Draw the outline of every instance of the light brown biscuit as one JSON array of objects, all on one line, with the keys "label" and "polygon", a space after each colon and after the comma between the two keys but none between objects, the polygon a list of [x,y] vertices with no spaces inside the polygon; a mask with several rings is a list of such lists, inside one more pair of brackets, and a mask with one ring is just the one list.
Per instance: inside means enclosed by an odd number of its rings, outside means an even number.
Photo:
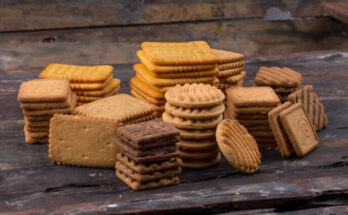
[{"label": "light brown biscuit", "polygon": [[295,87],[272,87],[275,92],[278,93],[285,93],[283,94],[287,93],[291,93],[299,89],[300,87],[301,86],[297,86]]},{"label": "light brown biscuit", "polygon": [[115,88],[107,94],[103,96],[77,96],[77,101],[82,102],[92,102],[98,100],[102,98],[104,98],[115,95],[117,94],[120,88],[120,86],[118,86]]},{"label": "light brown biscuit", "polygon": [[144,79],[141,75],[137,75],[136,73],[136,78],[137,78],[147,85],[147,86],[152,88],[157,91],[163,93],[163,94],[166,93],[169,88],[173,86],[162,87],[158,87],[153,85],[152,83],[148,82],[148,80]]},{"label": "light brown biscuit", "polygon": [[208,64],[217,64],[217,57],[208,44],[204,41],[193,41],[191,42],[173,42],[169,43],[161,42],[142,42],[141,46],[147,58],[152,64],[165,66],[170,65],[185,65]]},{"label": "light brown biscuit", "polygon": [[62,102],[28,102],[20,103],[20,107],[23,109],[30,110],[42,110],[55,109],[68,108],[70,104],[71,100],[76,100],[76,94],[71,92],[71,90],[69,90],[69,95],[66,101]]},{"label": "light brown biscuit", "polygon": [[52,63],[47,66],[39,75],[39,78],[65,78],[69,79],[73,83],[78,83],[82,82],[85,83],[104,82],[112,73],[114,69],[113,67],[108,65],[90,66],[79,66],[62,64],[58,64]]},{"label": "light brown biscuit", "polygon": [[243,85],[244,81],[244,79],[240,80],[238,83],[234,84],[228,84],[217,82],[212,84],[215,86],[219,89],[223,90],[224,91],[229,88],[232,87],[241,87]]},{"label": "light brown biscuit", "polygon": [[184,129],[178,128],[178,129],[180,132],[180,136],[182,140],[205,140],[210,139],[215,137],[215,129],[198,130],[190,129]]},{"label": "light brown biscuit", "polygon": [[26,133],[25,136],[25,142],[30,144],[39,143],[44,143],[42,144],[48,143],[48,138],[47,136],[42,138],[35,138],[30,134],[32,133]]},{"label": "light brown biscuit", "polygon": [[73,99],[76,97],[72,97],[72,99],[68,108],[61,109],[57,109],[39,110],[29,110],[23,109],[23,113],[30,121],[30,117],[34,117],[47,116],[55,114],[55,113],[68,114],[74,113],[74,111],[76,104],[76,100]]},{"label": "light brown biscuit", "polygon": [[313,126],[308,117],[308,116],[303,107],[301,103],[297,103],[282,111],[279,115],[280,121],[295,151],[297,156],[301,157],[305,155],[314,149],[318,144],[318,138]]},{"label": "light brown biscuit", "polygon": [[139,89],[147,95],[153,97],[151,98],[160,99],[164,99],[164,93],[150,86],[138,78],[136,77],[132,77],[130,81],[130,85],[135,87]]},{"label": "light brown biscuit", "polygon": [[231,76],[224,78],[219,78],[220,82],[223,83],[232,84],[236,84],[238,83],[245,78],[246,74],[245,70],[244,72],[243,70],[241,73]]},{"label": "light brown biscuit", "polygon": [[49,119],[44,121],[32,121],[27,119],[27,117],[24,117],[25,124],[29,126],[47,126],[48,128],[49,124]]},{"label": "light brown biscuit", "polygon": [[229,88],[226,92],[226,96],[228,101],[232,103],[235,107],[239,108],[246,107],[271,107],[278,106],[280,103],[279,99],[276,94],[271,87],[236,87],[234,88]]},{"label": "light brown biscuit", "polygon": [[302,82],[302,75],[299,73],[294,71],[289,68],[285,67],[281,68],[277,67],[267,67],[261,66],[263,67],[260,67],[259,71],[256,75],[254,82],[258,85],[262,85],[280,87],[298,87]]},{"label": "light brown biscuit", "polygon": [[120,124],[116,121],[99,118],[93,118],[88,116],[55,114],[50,122],[49,141],[49,157],[53,163],[57,163],[76,166],[97,167],[114,168],[116,160],[116,151],[117,129]]},{"label": "light brown biscuit", "polygon": [[77,113],[93,117],[100,117],[113,119],[118,120],[121,122],[125,122],[134,119],[153,113],[153,109],[152,106],[144,102],[129,95],[123,94],[117,94],[119,95],[112,96],[105,98],[77,107],[76,110]]},{"label": "light brown biscuit", "polygon": [[274,108],[276,107],[272,106],[274,107],[246,107],[236,108],[230,100],[228,98],[226,102],[227,106],[226,110],[233,111],[235,115],[242,115],[259,114],[266,114]]},{"label": "light brown biscuit", "polygon": [[44,121],[49,121],[53,115],[54,114],[49,114],[51,115],[37,116],[23,116],[29,121],[41,122]]},{"label": "light brown biscuit", "polygon": [[159,99],[152,97],[142,90],[131,84],[130,87],[131,87],[131,91],[133,91],[137,94],[139,95],[147,101],[152,104],[160,106],[164,106],[166,102],[166,99],[165,101],[164,97],[161,99]]},{"label": "light brown biscuit", "polygon": [[218,146],[214,148],[209,150],[198,150],[192,151],[190,150],[178,149],[179,157],[184,160],[197,160],[210,159],[216,157],[219,152]]},{"label": "light brown biscuit", "polygon": [[33,80],[22,83],[19,90],[17,100],[20,102],[66,102],[69,97],[70,92],[69,83],[68,79],[52,79],[42,80]]},{"label": "light brown biscuit", "polygon": [[183,159],[182,167],[185,168],[197,169],[198,168],[206,168],[214,166],[218,164],[221,160],[221,155],[219,152],[214,158],[208,159],[197,160],[187,159]]},{"label": "light brown biscuit", "polygon": [[113,74],[109,74],[111,75],[103,82],[87,83],[80,82],[78,83],[70,83],[70,87],[72,90],[87,91],[91,91],[100,90],[104,88],[110,84],[112,82],[113,78]]},{"label": "light brown biscuit", "polygon": [[214,69],[216,65],[215,64],[199,65],[186,65],[166,66],[159,66],[152,63],[149,60],[146,56],[143,50],[138,50],[136,53],[141,63],[150,71],[156,74],[160,75],[168,73],[182,73],[194,71],[199,71],[210,70]]},{"label": "light brown biscuit", "polygon": [[225,97],[224,93],[220,90],[215,87],[208,84],[198,84],[194,83],[194,84],[177,85],[171,88],[165,93],[165,97],[168,103],[172,105],[189,108],[199,108],[210,107],[215,106],[220,104],[224,101]]},{"label": "light brown biscuit", "polygon": [[247,120],[258,119],[267,119],[267,112],[265,113],[258,113],[240,114],[235,112],[233,108],[234,107],[228,106],[226,109],[225,114],[227,111],[227,113],[231,118],[235,118]]},{"label": "light brown biscuit", "polygon": [[217,125],[222,119],[222,115],[219,116],[214,118],[202,120],[185,119],[183,118],[177,117],[172,115],[167,112],[164,112],[162,116],[163,121],[166,122],[173,124],[174,126],[178,128],[189,129],[211,129],[217,126]]},{"label": "light brown biscuit", "polygon": [[217,75],[216,73],[216,77],[220,79],[221,78],[226,78],[239,74],[243,71],[244,71],[244,68],[242,67],[237,67],[239,68],[235,68],[226,70],[218,70]]},{"label": "light brown biscuit", "polygon": [[196,71],[185,72],[167,73],[155,73],[150,70],[147,71],[153,76],[160,79],[170,79],[187,78],[191,78],[208,77],[212,77],[217,73],[217,69],[214,68],[210,70]]},{"label": "light brown biscuit", "polygon": [[159,87],[169,87],[177,85],[175,84],[195,83],[210,83],[214,80],[214,76],[203,77],[189,78],[180,78],[172,79],[158,78],[154,76],[148,71],[144,65],[140,64],[135,64],[133,67],[136,73],[136,77],[140,78],[141,80],[145,79],[147,84],[148,83],[149,83],[154,86]]},{"label": "light brown biscuit", "polygon": [[120,87],[120,79],[114,78],[113,78],[111,82],[106,86],[100,90],[87,90],[89,91],[83,90],[82,91],[80,90],[74,91],[77,95],[82,96],[87,96],[102,97],[109,94],[110,93],[114,90],[118,89],[119,91]]},{"label": "light brown biscuit", "polygon": [[[217,144],[215,140],[201,140],[197,141],[187,140],[182,140],[178,142],[177,145],[179,149],[179,157],[180,155],[180,149],[187,154],[189,152],[185,152],[186,151],[190,151],[193,153],[199,152],[200,151],[204,151],[211,150],[213,151],[218,148]],[[185,154],[184,157],[182,158],[185,158]]]},{"label": "light brown biscuit", "polygon": [[242,68],[244,68],[244,61],[235,61],[237,62],[227,63],[221,64],[217,64],[217,67],[220,71],[233,69],[241,67]]},{"label": "light brown biscuit", "polygon": [[155,113],[159,112],[157,113],[162,113],[166,110],[165,109],[164,105],[159,105],[161,106],[153,104],[148,101],[143,97],[135,91],[134,90],[130,90],[131,95],[134,97],[147,103],[150,105],[151,105],[151,106],[155,112]]},{"label": "light brown biscuit", "polygon": [[31,133],[40,132],[38,133],[44,132],[48,132],[49,130],[49,126],[29,126],[27,123],[25,126],[25,130]]},{"label": "light brown biscuit", "polygon": [[242,61],[244,59],[244,55],[234,52],[224,50],[214,49],[213,50],[216,55],[217,55],[218,59],[218,64],[228,63]]},{"label": "light brown biscuit", "polygon": [[166,103],[165,107],[166,111],[175,116],[187,119],[206,119],[218,117],[219,115],[223,113],[225,109],[225,106],[222,102],[220,105],[212,107],[206,108],[185,108],[172,105],[168,103]]},{"label": "light brown biscuit", "polygon": [[286,158],[291,156],[294,152],[293,148],[283,127],[280,121],[279,116],[280,113],[291,106],[291,102],[286,102],[269,112],[268,115],[269,124],[272,130],[275,139],[282,157]]},{"label": "light brown biscuit", "polygon": [[250,174],[258,170],[261,162],[261,155],[259,151],[255,140],[248,132],[246,128],[241,125],[238,121],[234,120],[223,120],[217,127],[216,135],[216,139],[220,149],[223,154],[230,164],[241,172]]},{"label": "light brown biscuit", "polygon": [[118,170],[116,170],[116,176],[129,186],[131,188],[134,190],[142,190],[149,189],[166,186],[177,184],[180,182],[179,177],[175,176],[172,176],[168,178],[163,178],[159,180],[154,181],[150,181],[146,183],[141,183],[129,177],[125,174],[122,172]]}]

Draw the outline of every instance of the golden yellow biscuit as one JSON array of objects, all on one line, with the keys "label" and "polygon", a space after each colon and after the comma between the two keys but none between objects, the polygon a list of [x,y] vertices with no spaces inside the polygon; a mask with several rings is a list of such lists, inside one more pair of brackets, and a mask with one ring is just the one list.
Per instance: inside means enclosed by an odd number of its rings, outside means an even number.
[{"label": "golden yellow biscuit", "polygon": [[109,84],[100,90],[92,90],[94,91],[79,90],[73,91],[79,96],[93,96],[97,97],[100,96],[104,96],[108,94],[114,90],[118,88],[119,90],[120,86],[120,79],[114,78]]}]

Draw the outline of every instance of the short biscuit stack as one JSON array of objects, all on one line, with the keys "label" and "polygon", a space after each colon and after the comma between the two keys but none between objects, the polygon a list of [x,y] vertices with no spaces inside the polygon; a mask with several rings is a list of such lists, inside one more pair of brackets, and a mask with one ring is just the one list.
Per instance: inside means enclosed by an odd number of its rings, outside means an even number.
[{"label": "short biscuit stack", "polygon": [[69,81],[66,79],[50,79],[48,80],[34,80],[25,82],[21,84],[18,95],[18,101],[20,102],[20,106],[23,110],[25,125],[24,130],[26,143],[47,143],[48,139],[50,118],[56,113],[60,113],[69,114],[73,112],[76,104],[76,95],[72,93],[69,87]]},{"label": "short biscuit stack", "polygon": [[246,73],[244,69],[244,55],[237,53],[234,52],[215,49],[213,49],[214,53],[217,55],[218,59],[217,70],[216,77],[213,83],[215,86],[224,91],[225,90],[230,87],[235,86],[242,86]]},{"label": "short biscuit stack", "polygon": [[131,94],[135,97],[143,100],[153,105],[156,110],[157,117],[160,117],[164,111],[164,105],[166,101],[163,94],[170,88],[178,84],[182,85],[186,83],[212,83],[214,79],[215,69],[216,69],[217,57],[207,43],[203,41],[195,41],[193,42],[170,43],[152,42],[146,42],[142,43],[142,50],[137,51],[137,55],[141,63],[133,66],[136,73],[136,77],[132,78],[130,82],[131,90]]},{"label": "short biscuit stack", "polygon": [[118,149],[116,165],[116,175],[124,182],[134,190],[141,190],[171,185],[180,183],[178,175],[181,173],[180,160],[178,156],[176,143],[179,141],[179,131],[173,126],[158,120],[153,120],[146,122],[124,126],[117,129],[119,137],[117,144]]},{"label": "short biscuit stack", "polygon": [[39,78],[66,78],[70,80],[70,86],[72,90],[76,93],[77,97],[77,104],[80,105],[87,103],[109,96],[117,94],[120,88],[120,80],[113,77],[113,73],[114,67],[106,65],[94,66],[80,66],[60,64],[50,64],[40,73]]},{"label": "short biscuit stack", "polygon": [[222,91],[209,84],[186,84],[182,86],[178,85],[168,90],[165,95],[167,102],[165,106],[165,111],[163,115],[163,121],[173,124],[180,132],[181,141],[178,144],[179,155],[183,162],[181,167],[188,168],[203,168],[212,166],[220,162],[221,157],[215,138],[215,128],[222,119],[222,114],[225,108],[223,103],[225,96]]},{"label": "short biscuit stack", "polygon": [[227,104],[227,109],[225,112],[225,118],[230,119],[234,119],[238,120],[240,124],[247,128],[248,132],[254,137],[260,148],[272,149],[276,147],[276,143],[271,129],[268,120],[268,112],[279,105],[280,105],[280,101],[274,91],[269,87],[237,87],[235,88],[230,88],[226,90]]},{"label": "short biscuit stack", "polygon": [[288,95],[294,92],[302,86],[303,79],[301,74],[289,68],[285,67],[282,68],[278,67],[265,67],[261,66],[259,71],[256,75],[254,82],[255,86],[268,86],[272,87],[277,94],[279,98],[282,103],[288,101]]}]

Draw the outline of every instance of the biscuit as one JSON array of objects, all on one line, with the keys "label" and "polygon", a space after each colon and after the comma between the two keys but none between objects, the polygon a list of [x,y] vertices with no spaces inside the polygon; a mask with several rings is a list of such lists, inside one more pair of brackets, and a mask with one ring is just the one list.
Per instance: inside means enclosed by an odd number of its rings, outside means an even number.
[{"label": "biscuit", "polygon": [[146,81],[146,83],[149,83],[154,86],[159,87],[168,87],[173,86],[177,84],[194,83],[210,83],[214,80],[214,76],[202,77],[190,78],[186,78],[166,79],[158,78],[154,76],[148,71],[144,65],[140,64],[135,64],[133,67],[136,73],[136,77],[147,80]]},{"label": "biscuit", "polygon": [[280,87],[295,87],[299,86],[302,82],[302,75],[299,73],[294,71],[289,68],[285,67],[281,68],[277,67],[270,67],[268,68],[264,66],[260,67],[259,71],[256,75],[254,82],[258,85],[262,85]]},{"label": "biscuit", "polygon": [[231,76],[224,78],[219,78],[220,82],[223,83],[232,84],[236,84],[238,83],[245,78],[246,74],[245,70],[244,72],[243,70],[241,73]]},{"label": "biscuit", "polygon": [[43,143],[48,143],[48,137],[49,133],[47,132],[29,132],[24,129],[24,132],[26,136],[26,140],[28,137],[28,143],[32,143],[32,141],[30,141],[30,139],[35,140],[40,140],[40,143],[45,142]]},{"label": "biscuit", "polygon": [[217,125],[222,119],[222,115],[219,116],[214,118],[201,120],[187,119],[182,118],[178,117],[172,115],[167,112],[164,112],[162,116],[163,121],[166,122],[173,124],[174,126],[178,128],[189,129],[208,129],[215,128]]},{"label": "biscuit", "polygon": [[47,126],[29,126],[27,123],[25,126],[25,130],[29,132],[29,133],[42,132],[47,132],[49,131],[49,127]]},{"label": "biscuit", "polygon": [[90,66],[79,66],[62,64],[58,64],[52,63],[53,64],[49,64],[39,75],[39,78],[65,78],[69,79],[72,83],[77,83],[81,82],[85,83],[104,82],[112,73],[114,69],[113,67],[108,65]]},{"label": "biscuit", "polygon": [[268,126],[269,124],[268,120],[266,119],[257,119],[247,120],[236,118],[234,119],[238,120],[243,126],[246,125],[246,126],[261,125]]},{"label": "biscuit", "polygon": [[208,159],[196,160],[188,159],[184,159],[182,160],[183,162],[181,166],[184,168],[193,168],[191,169],[200,168],[206,168],[211,167],[218,164],[221,160],[221,155],[219,152],[214,158]]},{"label": "biscuit", "polygon": [[[227,110],[232,111],[237,115],[241,115],[258,114],[266,114],[274,108],[276,107],[272,106],[274,107],[248,107],[236,108],[230,100],[231,99],[227,99],[227,103],[226,101],[227,106]],[[279,102],[280,102],[278,98],[277,98]],[[228,97],[228,92],[227,95]]]},{"label": "biscuit", "polygon": [[40,110],[31,110],[29,111],[25,109],[23,109],[23,113],[30,121],[30,117],[43,116],[52,115],[56,113],[67,114],[73,113],[76,105],[76,100],[73,100],[73,96],[71,101],[70,106],[69,108],[60,109],[56,109]]},{"label": "biscuit", "polygon": [[168,103],[166,103],[165,107],[166,111],[170,113],[171,115],[187,119],[206,119],[218,117],[219,115],[223,113],[225,109],[225,106],[222,102],[220,105],[212,107],[206,108],[185,108],[172,105]]},{"label": "biscuit", "polygon": [[231,87],[241,87],[243,85],[244,81],[244,79],[240,80],[238,83],[234,84],[227,84],[219,82],[214,83],[212,84],[218,88],[218,89],[225,90]]},{"label": "biscuit", "polygon": [[20,102],[66,102],[69,97],[70,92],[69,83],[68,79],[50,79],[48,80],[33,80],[22,83],[19,90],[17,100]]},{"label": "biscuit", "polygon": [[299,103],[303,104],[305,110],[309,117],[310,121],[313,125],[316,131],[320,130],[325,127],[328,123],[328,120],[326,114],[324,113],[324,109],[323,105],[319,102],[319,99],[312,86],[313,85],[307,85],[302,88],[296,91],[288,96],[289,101],[293,103]]},{"label": "biscuit", "polygon": [[74,91],[77,95],[82,96],[93,96],[97,97],[99,96],[101,97],[106,95],[110,93],[114,90],[116,89],[120,89],[120,79],[114,78],[113,78],[111,82],[112,83],[110,83],[100,90],[91,90],[85,91],[87,90],[82,90]]},{"label": "biscuit", "polygon": [[301,157],[305,155],[314,149],[318,144],[318,138],[313,126],[308,117],[308,116],[303,107],[301,103],[297,103],[282,111],[279,115],[280,121],[295,151],[297,156]]},{"label": "biscuit", "polygon": [[225,70],[218,70],[217,74],[216,75],[217,78],[225,78],[239,74],[243,71],[244,71],[244,68],[242,67],[238,67],[240,68],[236,68]]},{"label": "biscuit", "polygon": [[146,94],[143,90],[139,89],[133,85],[131,83],[130,88],[131,86],[131,91],[133,91],[145,100],[152,104],[158,106],[156,105],[160,106],[164,106],[165,102],[166,104],[166,99],[165,101],[164,96],[162,99],[158,99],[150,96]]},{"label": "biscuit", "polygon": [[292,103],[288,102],[287,102],[277,107],[268,113],[268,116],[269,124],[272,130],[275,139],[282,157],[286,158],[291,156],[294,152],[294,151],[286,133],[280,122],[279,115],[282,111],[290,107]]},{"label": "biscuit", "polygon": [[31,133],[26,133],[25,136],[25,142],[30,144],[39,143],[44,143],[42,144],[48,143],[48,139],[47,136],[42,138],[36,138],[32,137]]},{"label": "biscuit", "polygon": [[70,83],[70,88],[73,90],[86,91],[91,90],[89,91],[101,90],[107,86],[112,82],[113,78],[113,74],[111,74],[104,82],[86,83],[81,83],[83,82],[77,83]]},{"label": "biscuit", "polygon": [[275,92],[278,93],[285,93],[283,94],[287,93],[291,93],[299,89],[301,87],[297,86],[295,87],[272,87]]},{"label": "biscuit", "polygon": [[234,52],[222,50],[217,49],[213,49],[213,52],[217,55],[218,59],[218,64],[229,63],[233,62],[242,61],[244,59],[244,55]]},{"label": "biscuit", "polygon": [[180,132],[180,136],[182,140],[205,140],[210,139],[215,137],[215,129],[198,130],[190,129],[184,129],[178,128],[178,129]]},{"label": "biscuit", "polygon": [[138,50],[136,53],[141,63],[150,71],[156,74],[160,75],[164,75],[167,73],[171,74],[172,73],[184,73],[194,71],[203,71],[212,70],[214,69],[216,65],[215,64],[199,65],[186,65],[166,66],[159,66],[152,63],[147,59],[143,50]]},{"label": "biscuit", "polygon": [[271,126],[258,125],[256,126],[243,126],[246,127],[248,131],[272,131],[270,127]]},{"label": "biscuit", "polygon": [[40,110],[57,109],[68,108],[72,100],[76,100],[76,94],[71,92],[71,90],[70,89],[69,95],[66,101],[62,102],[28,102],[20,103],[20,107],[23,109],[30,110]]},{"label": "biscuit", "polygon": [[232,103],[234,107],[238,108],[247,107],[254,107],[252,108],[261,107],[271,107],[280,105],[280,101],[276,94],[271,87],[236,87],[234,88],[229,88],[226,92],[227,100],[231,102]]},{"label": "biscuit", "polygon": [[171,159],[156,163],[152,163],[146,164],[137,163],[133,160],[132,160],[121,153],[117,153],[116,157],[117,161],[121,162],[129,168],[136,172],[140,173],[144,173],[144,174],[153,172],[176,168],[177,167],[181,165],[181,161],[179,158],[175,157],[171,158]]},{"label": "biscuit", "polygon": [[[183,149],[178,149],[179,157],[184,160],[197,160],[210,159],[216,157],[219,152],[219,150],[216,146],[214,149],[206,150],[194,150],[196,151],[187,150],[187,151]],[[185,163],[185,162],[186,161],[182,162]]]},{"label": "biscuit", "polygon": [[224,101],[225,97],[224,93],[220,90],[215,87],[208,84],[201,84],[203,83],[198,84],[194,83],[194,84],[177,85],[171,88],[165,93],[165,97],[168,103],[172,105],[189,108],[199,108],[210,107],[215,106],[220,104]]},{"label": "biscuit", "polygon": [[76,97],[77,99],[77,101],[82,102],[92,102],[100,99],[103,98],[115,95],[117,94],[120,88],[120,86],[118,86],[115,88],[107,94],[103,96],[81,96],[81,95]]},{"label": "biscuit", "polygon": [[272,131],[249,131],[248,129],[249,134],[250,134],[254,137],[272,137],[273,139],[273,135]]},{"label": "biscuit", "polygon": [[271,144],[275,146],[276,146],[276,142],[274,138],[272,137],[254,137],[255,141],[259,144],[257,145],[266,143],[268,144]]},{"label": "biscuit", "polygon": [[184,65],[207,64],[217,64],[217,57],[208,44],[204,41],[193,41],[191,42],[173,42],[169,43],[163,42],[142,42],[141,46],[147,58],[152,64],[165,66],[168,65]]},{"label": "biscuit", "polygon": [[158,162],[170,159],[178,156],[178,153],[176,152],[163,153],[156,155],[152,155],[141,157],[136,157],[129,153],[125,151],[120,148],[122,153],[126,156],[138,163],[149,163]]},{"label": "biscuit", "polygon": [[51,115],[36,116],[25,116],[23,117],[29,121],[40,122],[46,121],[49,121],[53,115],[54,114],[49,114]]},{"label": "biscuit", "polygon": [[122,124],[125,125],[135,124],[148,121],[155,119],[155,114],[153,113],[151,114],[149,114],[138,118],[123,122]]},{"label": "biscuit", "polygon": [[[192,151],[192,153],[196,153],[196,151],[202,151],[213,150],[217,149],[217,144],[215,140],[206,140],[198,141],[182,140],[178,142],[177,145],[179,149],[179,157],[180,155],[180,149],[186,153],[186,154],[190,152],[186,152],[184,151]],[[183,159],[185,156],[184,154],[184,156]]]},{"label": "biscuit", "polygon": [[250,174],[258,170],[260,166],[261,160],[261,155],[259,151],[255,140],[248,132],[246,128],[241,125],[238,121],[234,120],[227,120],[222,121],[217,127],[216,135],[216,139],[219,147],[221,151],[230,164],[241,172]]},{"label": "biscuit", "polygon": [[166,93],[169,88],[173,86],[159,87],[155,86],[149,82],[140,75],[139,74],[137,75],[136,73],[136,78],[137,78],[147,85],[148,87],[152,88],[157,91],[163,93],[163,94]]},{"label": "biscuit", "polygon": [[175,176],[167,177],[169,178],[164,178],[154,181],[150,181],[146,183],[141,183],[129,177],[124,173],[118,170],[116,172],[116,176],[120,179],[130,187],[134,190],[142,190],[160,187],[172,185],[177,184],[180,182],[179,177]]},{"label": "biscuit", "polygon": [[148,104],[144,102],[129,95],[123,94],[119,94],[117,95],[108,97],[80,106],[76,108],[76,113],[93,117],[100,117],[114,119],[121,121],[119,122],[124,122],[132,120],[143,116],[148,115],[153,113],[153,108]]},{"label": "biscuit", "polygon": [[185,72],[167,73],[155,73],[150,70],[147,71],[153,76],[160,79],[170,79],[187,78],[191,78],[208,77],[212,77],[217,73],[217,69],[214,68],[210,70],[194,71]]},{"label": "biscuit", "polygon": [[49,119],[44,121],[32,121],[27,119],[27,117],[24,117],[25,124],[29,126],[47,126],[48,128],[49,124]]},{"label": "biscuit", "polygon": [[227,63],[221,64],[217,64],[217,69],[220,71],[228,70],[238,68],[244,68],[244,61],[237,61],[239,62]]},{"label": "biscuit", "polygon": [[164,93],[148,85],[138,78],[136,77],[132,77],[130,81],[130,86],[132,86],[143,92],[145,94],[155,99],[164,99]]},{"label": "biscuit", "polygon": [[116,160],[116,151],[117,129],[119,126],[119,122],[101,118],[93,118],[88,116],[55,114],[50,122],[49,139],[49,157],[53,163],[57,163],[76,166],[97,167],[114,168]]},{"label": "biscuit", "polygon": [[130,92],[132,96],[147,103],[152,107],[155,112],[155,114],[159,113],[163,113],[165,110],[165,109],[164,105],[156,105],[149,102],[151,101],[148,101],[143,97],[135,91],[131,89]]}]

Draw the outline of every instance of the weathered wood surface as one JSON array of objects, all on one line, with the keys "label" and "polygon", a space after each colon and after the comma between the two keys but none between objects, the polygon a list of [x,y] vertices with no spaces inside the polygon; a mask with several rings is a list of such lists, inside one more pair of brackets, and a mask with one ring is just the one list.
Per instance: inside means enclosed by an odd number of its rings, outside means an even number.
[{"label": "weathered wood surface", "polygon": [[182,0],[178,1],[170,0],[166,1],[158,0],[149,1],[137,0],[132,1],[124,0],[115,1],[111,0],[97,1],[99,0],[77,0],[73,1],[63,0],[46,0],[44,5],[42,2],[33,0],[4,0],[0,2],[0,32],[11,31],[21,31],[66,28],[101,27],[109,26],[163,23],[216,20],[233,19],[262,18],[266,15],[268,8],[275,7],[288,13],[295,17],[310,17],[321,16],[324,14],[321,2],[339,2],[343,0],[233,0],[221,1],[219,0],[211,0],[207,1],[199,0],[188,1]]},{"label": "weathered wood surface", "polygon": [[348,24],[348,2],[336,2],[334,3],[324,3],[324,10],[331,16],[332,16],[337,19],[347,24]]},{"label": "weathered wood surface", "polygon": [[[304,75],[304,84],[313,84],[315,89],[324,105],[329,121],[328,127],[318,133],[321,144],[311,153],[303,158],[282,159],[278,151],[262,151],[262,168],[255,174],[248,176],[239,173],[230,166],[225,159],[217,166],[203,170],[183,170],[180,185],[138,192],[132,191],[115,177],[115,171],[111,169],[98,169],[51,165],[47,155],[47,145],[25,145],[22,130],[24,123],[16,98],[18,88],[21,82],[35,78],[42,68],[23,68],[19,70],[3,70],[0,75],[0,213],[15,214],[47,213],[96,214],[100,213],[123,214],[176,214],[181,213],[198,214],[221,213],[240,214],[289,212],[291,214],[303,214],[346,211],[348,203],[348,96],[348,50],[338,51],[310,52],[293,54],[285,56],[265,56],[247,60],[246,66],[247,76],[246,85],[251,85],[256,72],[260,65],[289,66]],[[122,79],[122,93],[128,93],[129,78],[134,75],[130,64],[115,64],[115,76]]]}]

